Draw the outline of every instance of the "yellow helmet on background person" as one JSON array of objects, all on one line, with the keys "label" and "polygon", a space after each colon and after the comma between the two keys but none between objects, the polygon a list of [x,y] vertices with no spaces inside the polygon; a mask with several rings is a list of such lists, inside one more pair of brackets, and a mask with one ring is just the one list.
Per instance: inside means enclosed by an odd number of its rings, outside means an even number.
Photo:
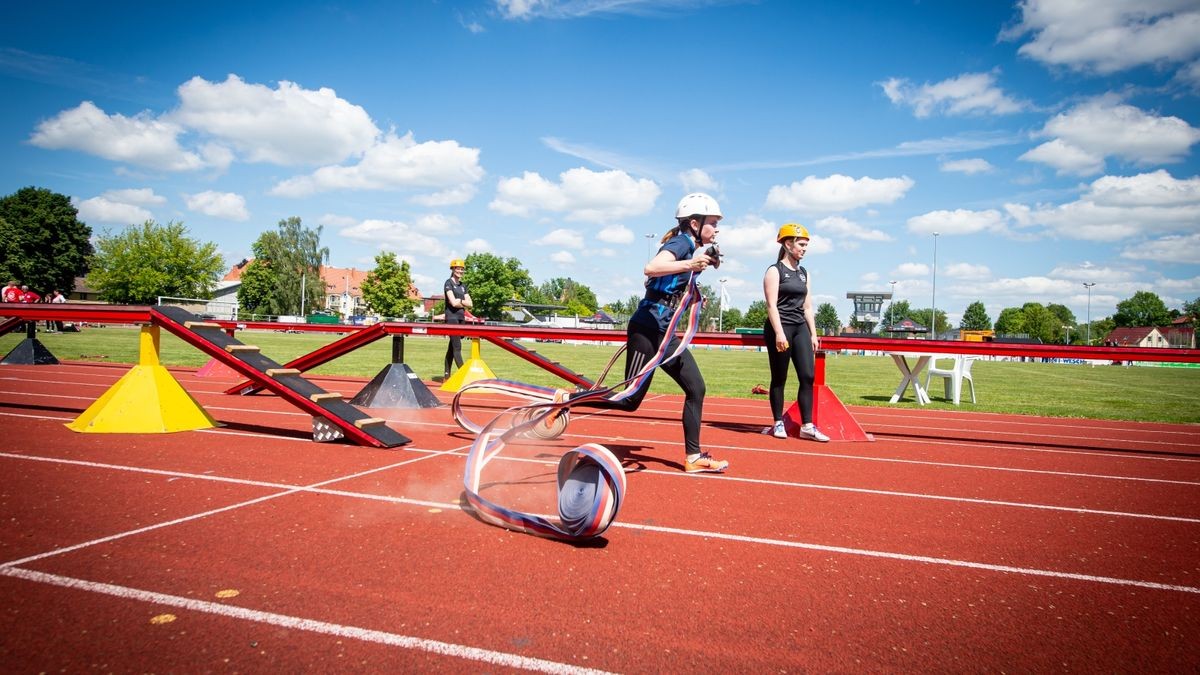
[{"label": "yellow helmet on background person", "polygon": [[460,258],[455,258],[450,261],[449,268],[453,269],[457,267],[466,268],[465,260]]},{"label": "yellow helmet on background person", "polygon": [[809,231],[804,226],[793,223],[786,223],[779,228],[777,236],[777,242],[781,243],[788,238],[801,238],[810,239]]}]

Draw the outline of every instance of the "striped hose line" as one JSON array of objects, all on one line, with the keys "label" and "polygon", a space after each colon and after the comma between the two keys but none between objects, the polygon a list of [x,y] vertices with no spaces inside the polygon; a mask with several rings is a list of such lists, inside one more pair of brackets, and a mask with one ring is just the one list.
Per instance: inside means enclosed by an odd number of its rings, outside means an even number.
[{"label": "striped hose line", "polygon": [[[499,379],[481,380],[465,385],[455,396],[452,405],[453,418],[463,429],[477,435],[468,455],[464,476],[464,486],[468,502],[482,520],[507,529],[560,540],[582,540],[600,535],[611,525],[618,512],[626,490],[625,474],[619,459],[603,445],[588,442],[569,451],[560,458],[557,474],[559,523],[555,524],[546,518],[504,507],[480,495],[481,478],[485,466],[500,453],[509,442],[525,437],[551,439],[560,436],[569,420],[569,407],[585,401],[603,399],[618,401],[633,395],[646,385],[655,368],[677,357],[687,348],[698,329],[702,298],[693,273],[686,292],[671,318],[666,335],[674,335],[684,312],[688,312],[685,331],[678,347],[668,355],[669,340],[664,338],[657,352],[635,375],[613,386],[572,394],[569,401],[565,390]],[[472,422],[463,408],[462,399],[467,392],[494,393],[521,398],[530,402],[508,408],[485,425]],[[498,426],[504,419],[510,420],[508,428]]]}]

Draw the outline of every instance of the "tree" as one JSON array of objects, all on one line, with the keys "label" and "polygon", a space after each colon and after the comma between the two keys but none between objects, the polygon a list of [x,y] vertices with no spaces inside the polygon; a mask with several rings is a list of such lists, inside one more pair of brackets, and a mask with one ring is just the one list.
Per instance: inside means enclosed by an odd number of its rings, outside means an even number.
[{"label": "tree", "polygon": [[757,300],[751,303],[746,312],[741,323],[742,327],[763,328],[767,320],[767,308],[765,300]]},{"label": "tree", "polygon": [[1023,305],[1022,310],[1025,332],[1031,337],[1040,339],[1044,343],[1052,343],[1060,341],[1058,338],[1061,333],[1061,324],[1058,318],[1045,307],[1039,303],[1030,302]]},{"label": "tree", "polygon": [[1185,301],[1182,305],[1182,314],[1192,317],[1194,324],[1197,319],[1200,319],[1200,296],[1194,300],[1189,302]]},{"label": "tree", "polygon": [[1055,303],[1050,303],[1045,308],[1058,319],[1062,325],[1075,326],[1078,322],[1071,310],[1064,305]]},{"label": "tree", "polygon": [[721,320],[719,324],[725,331],[743,325],[743,315],[740,309],[734,307],[730,307],[723,312]]},{"label": "tree", "polygon": [[556,278],[543,283],[538,289],[542,295],[550,300],[543,304],[557,304],[566,306],[571,313],[589,316],[594,314],[599,304],[593,291],[587,286],[568,278]]},{"label": "tree", "polygon": [[503,316],[503,308],[514,300],[524,298],[528,292],[534,288],[529,274],[521,265],[520,261],[514,258],[503,259],[491,253],[471,253],[465,260],[467,268],[463,278],[467,284],[474,306],[471,312],[477,316],[494,319]]},{"label": "tree", "polygon": [[841,325],[836,309],[831,303],[821,303],[816,310],[815,320],[815,324],[820,334],[825,335],[837,335]]},{"label": "tree", "polygon": [[908,300],[900,300],[890,303],[881,320],[881,330],[886,330],[885,327],[889,327],[911,316],[912,311]]},{"label": "tree", "polygon": [[960,321],[959,328],[963,330],[988,330],[992,328],[992,323],[987,313],[984,305],[982,301],[976,301],[967,306]]},{"label": "tree", "polygon": [[[643,296],[635,294],[626,299],[612,302],[604,306],[604,309],[615,318],[626,320],[635,312]],[[729,324],[728,314],[726,314],[726,324]]]},{"label": "tree", "polygon": [[376,266],[366,277],[361,285],[364,301],[375,312],[386,317],[404,317],[411,313],[418,302],[408,295],[412,285],[411,268],[407,261],[398,262],[395,253],[385,252],[375,257]]},{"label": "tree", "polygon": [[[273,315],[294,315],[313,308],[325,296],[325,286],[320,274],[321,266],[328,261],[329,253],[328,248],[320,246],[321,225],[314,230],[303,227],[300,218],[295,216],[279,221],[277,230],[262,233],[252,246],[255,258],[243,272],[243,285],[238,294],[240,305],[252,312]],[[263,265],[254,271],[254,289],[247,289],[245,275],[258,264]]]},{"label": "tree", "polygon": [[936,339],[936,336],[946,329],[949,325],[944,311],[937,309],[937,322],[936,326],[931,318],[932,308],[924,308],[910,311],[909,318],[930,328],[929,339]]},{"label": "tree", "polygon": [[1002,335],[1012,335],[1023,334],[1025,330],[1024,315],[1022,309],[1010,307],[1002,310],[995,324],[995,333]]},{"label": "tree", "polygon": [[[700,313],[700,318],[699,322],[700,330],[716,330],[719,325],[720,311],[719,291],[715,290],[711,287],[706,285],[699,285],[698,287],[703,299],[703,304]],[[680,328],[685,320],[681,317]]]},{"label": "tree", "polygon": [[1132,297],[1117,303],[1117,311],[1112,318],[1117,327],[1138,327],[1165,326],[1170,324],[1169,313],[1165,304],[1156,294],[1146,291],[1137,291]]},{"label": "tree", "polygon": [[74,278],[87,274],[89,260],[93,253],[91,228],[77,219],[78,213],[67,196],[42,188],[27,187],[0,199],[0,275],[5,283],[11,278],[43,294],[56,288],[68,295],[74,287]]},{"label": "tree", "polygon": [[102,234],[97,240],[96,251],[90,262],[88,284],[99,292],[101,299],[122,304],[155,304],[159,295],[192,298],[209,298],[224,268],[224,262],[214,243],[201,243],[186,236],[187,230],[181,222],[170,222],[164,226],[149,220],[140,225],[129,226],[119,235]]}]

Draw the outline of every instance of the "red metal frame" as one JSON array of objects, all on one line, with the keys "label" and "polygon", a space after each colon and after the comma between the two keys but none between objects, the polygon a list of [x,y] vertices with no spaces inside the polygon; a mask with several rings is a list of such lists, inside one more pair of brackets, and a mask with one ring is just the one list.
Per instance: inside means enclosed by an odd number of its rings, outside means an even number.
[{"label": "red metal frame", "polygon": [[[1200,350],[1190,349],[1033,344],[1017,343],[916,340],[886,338],[830,336],[821,338],[822,348],[827,351],[854,350],[889,352],[939,353],[1126,361],[1180,362],[1200,363]],[[366,326],[331,324],[297,324],[219,321],[223,329],[236,328],[310,332],[355,332],[379,327],[388,335],[419,335],[494,338],[546,338],[595,342],[624,342],[626,333],[621,330],[578,329],[435,323],[383,323]],[[84,304],[26,304],[0,303],[0,316],[18,317],[24,320],[57,320],[98,323],[150,323],[152,307]],[[692,342],[699,345],[762,346],[762,335],[719,333],[698,333]]]},{"label": "red metal frame", "polygon": [[[300,371],[305,372],[386,336],[381,324],[376,324],[361,330],[357,330],[344,337],[285,364],[284,368],[294,368]],[[244,381],[226,390],[226,394],[250,395],[261,390],[262,386],[250,381]]]}]

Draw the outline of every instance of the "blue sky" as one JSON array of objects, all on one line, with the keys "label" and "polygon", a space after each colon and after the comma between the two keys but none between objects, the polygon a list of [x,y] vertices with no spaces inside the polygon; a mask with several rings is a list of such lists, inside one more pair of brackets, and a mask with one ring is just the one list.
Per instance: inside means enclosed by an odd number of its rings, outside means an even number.
[{"label": "blue sky", "polygon": [[695,189],[716,195],[726,215],[718,237],[726,262],[701,282],[725,286],[738,308],[760,298],[762,273],[775,259],[774,233],[782,222],[802,222],[813,234],[807,261],[816,302],[832,302],[846,322],[849,291],[889,290],[919,309],[933,303],[936,240],[936,304],[956,324],[967,304],[981,299],[994,321],[1001,309],[1030,301],[1066,304],[1084,321],[1091,281],[1091,317],[1099,319],[1140,289],[1155,292],[1172,308],[1200,296],[1200,5],[1195,0],[827,3],[699,0],[510,0],[455,2],[62,3],[9,6],[0,33],[1,193],[33,184],[70,195],[93,230],[117,232],[130,223],[182,221],[196,239],[215,242],[230,265],[249,255],[252,241],[290,215],[322,227],[333,265],[369,269],[382,249],[408,260],[423,293],[437,293],[451,259],[477,250],[520,259],[538,283],[561,276],[587,283],[604,303],[638,293],[651,240],[669,229],[678,198]]}]

